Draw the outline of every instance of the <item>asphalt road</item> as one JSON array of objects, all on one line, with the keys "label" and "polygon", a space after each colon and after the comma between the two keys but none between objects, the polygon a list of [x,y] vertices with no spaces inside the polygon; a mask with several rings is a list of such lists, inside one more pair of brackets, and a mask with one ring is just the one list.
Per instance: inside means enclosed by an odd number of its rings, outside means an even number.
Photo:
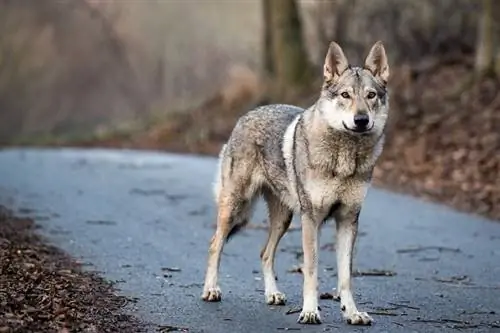
[{"label": "asphalt road", "polygon": [[[342,321],[338,303],[331,300],[320,300],[323,324],[319,326],[304,326],[296,323],[298,313],[286,314],[301,305],[302,275],[288,271],[299,263],[300,231],[292,230],[282,240],[277,259],[277,272],[281,289],[287,294],[288,304],[282,308],[265,305],[260,270],[259,251],[265,240],[264,210],[260,206],[253,221],[253,227],[236,236],[227,245],[222,259],[221,284],[223,299],[221,303],[205,303],[200,300],[208,242],[212,235],[215,214],[211,188],[216,163],[215,159],[150,152],[100,150],[2,150],[0,154],[0,203],[13,209],[19,214],[34,217],[42,226],[40,231],[58,246],[89,264],[88,269],[100,271],[106,278],[117,281],[122,294],[138,299],[131,310],[152,324],[151,330],[155,331],[159,325],[185,328],[192,332],[280,332],[285,329],[306,332],[341,331],[350,332],[500,332],[500,224],[473,216],[457,213],[443,207],[372,188],[360,217],[361,223],[354,268],[361,273],[354,280],[355,295],[361,310],[372,312],[375,322],[371,327],[351,327]],[[320,292],[330,292],[336,284],[332,225],[326,225],[321,235],[320,272]],[[387,271],[388,276],[368,276],[375,270]]]}]

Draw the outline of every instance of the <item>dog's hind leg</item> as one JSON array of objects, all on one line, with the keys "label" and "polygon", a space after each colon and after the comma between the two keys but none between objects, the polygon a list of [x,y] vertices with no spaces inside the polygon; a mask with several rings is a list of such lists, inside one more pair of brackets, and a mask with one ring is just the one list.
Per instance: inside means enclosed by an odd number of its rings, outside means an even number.
[{"label": "dog's hind leg", "polygon": [[222,251],[225,243],[229,237],[245,226],[248,222],[258,190],[258,186],[252,186],[251,179],[252,174],[248,170],[251,165],[240,164],[238,169],[232,169],[231,165],[232,163],[230,156],[225,156],[222,160],[217,182],[215,194],[217,203],[217,225],[216,230],[210,242],[205,280],[202,296],[203,301],[216,302],[221,300],[221,291],[218,285],[218,275]]},{"label": "dog's hind leg", "polygon": [[275,255],[278,244],[282,237],[288,229],[292,220],[293,212],[281,202],[279,198],[266,189],[263,194],[268,207],[269,215],[269,232],[266,244],[261,252],[262,269],[264,278],[266,303],[276,305],[284,305],[286,302],[286,296],[278,290],[274,268],[274,263]]},{"label": "dog's hind leg", "polygon": [[206,274],[202,298],[204,301],[213,302],[217,302],[221,300],[221,291],[218,285],[218,275],[220,264],[220,260],[224,245],[228,238],[246,225],[252,208],[252,202],[240,199],[234,196],[221,193],[219,200],[218,208],[217,225],[216,230],[210,242]]}]

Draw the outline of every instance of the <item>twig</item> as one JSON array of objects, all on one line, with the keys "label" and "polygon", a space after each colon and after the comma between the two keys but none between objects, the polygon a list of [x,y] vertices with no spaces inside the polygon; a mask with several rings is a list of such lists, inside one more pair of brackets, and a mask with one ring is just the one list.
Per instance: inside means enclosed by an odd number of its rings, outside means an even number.
[{"label": "twig", "polygon": [[302,311],[302,308],[291,308],[287,310],[285,314],[288,315],[292,314],[299,313]]},{"label": "twig", "polygon": [[437,282],[452,284],[465,285],[473,285],[473,283],[471,282],[469,277],[465,275],[461,276],[453,276],[449,278],[444,278],[434,277],[431,279]]},{"label": "twig", "polygon": [[395,252],[400,253],[413,253],[420,252],[428,250],[436,250],[439,252],[453,252],[457,253],[461,252],[461,250],[457,248],[453,248],[438,246],[422,246],[424,247],[419,247],[403,249],[399,249]]},{"label": "twig", "polygon": [[388,303],[388,304],[396,307],[405,308],[416,310],[420,310],[420,308],[408,305],[395,303],[389,302]]},{"label": "twig", "polygon": [[162,267],[161,270],[165,272],[180,272],[181,270],[180,268],[174,267]]},{"label": "twig", "polygon": [[396,274],[396,272],[386,270],[376,269],[370,269],[372,270],[362,271],[357,271],[359,270],[354,271],[352,275],[355,277],[360,276],[395,276]]},{"label": "twig", "polygon": [[400,314],[388,312],[382,311],[369,311],[366,313],[374,315],[389,316],[400,316]]},{"label": "twig", "polygon": [[[397,275],[397,273],[393,271],[378,269],[371,269],[366,271],[356,270],[352,272],[352,277],[369,276],[393,276]],[[331,271],[335,269],[334,267],[327,267],[323,270],[327,271]],[[337,276],[337,273],[335,273],[331,276]]]}]

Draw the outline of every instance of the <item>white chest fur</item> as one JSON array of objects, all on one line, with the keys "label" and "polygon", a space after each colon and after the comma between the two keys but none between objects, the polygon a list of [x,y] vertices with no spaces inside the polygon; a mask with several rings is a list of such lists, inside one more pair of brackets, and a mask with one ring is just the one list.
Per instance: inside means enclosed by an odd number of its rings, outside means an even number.
[{"label": "white chest fur", "polygon": [[354,206],[359,204],[363,201],[370,183],[357,178],[348,178],[344,179],[338,178],[326,178],[315,175],[314,172],[310,172],[304,183],[304,189],[311,202],[312,206],[321,211],[329,209],[333,203],[339,201],[348,206]]}]

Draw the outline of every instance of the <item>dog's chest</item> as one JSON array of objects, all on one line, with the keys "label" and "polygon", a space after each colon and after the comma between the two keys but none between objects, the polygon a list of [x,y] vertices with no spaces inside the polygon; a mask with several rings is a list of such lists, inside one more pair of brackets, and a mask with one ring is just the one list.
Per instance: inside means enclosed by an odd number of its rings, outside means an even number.
[{"label": "dog's chest", "polygon": [[335,202],[341,202],[344,204],[358,204],[363,200],[369,183],[374,162],[372,154],[359,154],[353,149],[339,149],[335,155],[330,159],[325,159],[321,157],[325,155],[316,155],[317,159],[312,165],[314,167],[306,169],[304,180],[304,189],[313,206],[321,209],[330,207]]},{"label": "dog's chest", "polygon": [[313,172],[311,172],[306,179],[304,185],[304,189],[313,207],[321,210],[328,209],[334,202],[341,202],[346,205],[355,205],[360,203],[364,199],[369,183],[365,180],[358,177],[341,178],[335,177],[325,177]]}]

